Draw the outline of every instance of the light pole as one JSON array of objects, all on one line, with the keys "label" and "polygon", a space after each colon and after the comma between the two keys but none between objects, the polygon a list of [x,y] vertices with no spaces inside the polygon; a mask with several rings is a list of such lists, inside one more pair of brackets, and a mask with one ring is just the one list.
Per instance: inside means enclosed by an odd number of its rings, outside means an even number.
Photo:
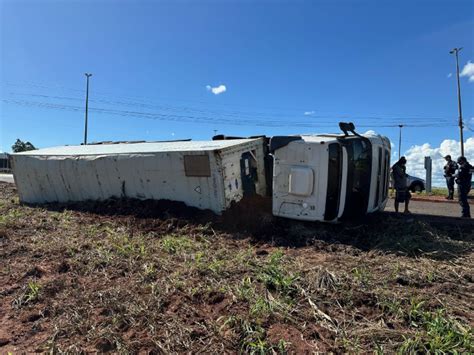
[{"label": "light pole", "polygon": [[401,124],[397,125],[399,126],[399,146],[398,157],[400,160],[401,156],[401,147],[402,135],[402,131],[403,125]]},{"label": "light pole", "polygon": [[86,79],[87,77],[86,89],[86,93],[85,112],[85,121],[84,140],[84,145],[87,145],[87,141],[88,125],[88,104],[89,86],[89,79],[92,75],[93,74],[85,73]]},{"label": "light pole", "polygon": [[460,82],[459,73],[458,53],[462,50],[462,46],[461,48],[455,48],[450,51],[450,54],[455,54],[456,62],[457,84],[458,101],[459,121],[460,136],[461,152],[461,156],[464,156],[464,152],[463,131],[463,124],[462,115],[461,94]]}]

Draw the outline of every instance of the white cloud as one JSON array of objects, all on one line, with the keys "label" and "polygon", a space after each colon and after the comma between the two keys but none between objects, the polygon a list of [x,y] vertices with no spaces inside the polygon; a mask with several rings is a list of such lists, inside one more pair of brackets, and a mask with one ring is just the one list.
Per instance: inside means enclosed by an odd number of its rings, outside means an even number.
[{"label": "white cloud", "polygon": [[310,116],[315,114],[315,111],[305,111],[303,114],[306,116]]},{"label": "white cloud", "polygon": [[452,73],[449,73],[447,76],[447,78],[451,78],[452,77]]},{"label": "white cloud", "polygon": [[225,85],[222,84],[216,87],[213,87],[209,85],[206,85],[206,89],[216,95],[218,95],[222,93],[226,92],[227,89]]},{"label": "white cloud", "polygon": [[[445,185],[445,180],[443,176],[443,167],[445,164],[444,156],[450,154],[455,161],[460,154],[460,143],[455,140],[444,140],[439,147],[433,147],[428,143],[413,146],[405,152],[405,156],[407,159],[407,173],[424,179],[426,175],[426,171],[424,168],[424,157],[429,155],[432,159],[432,185],[444,187]],[[474,138],[471,137],[466,140],[464,144],[465,157],[472,163],[474,160]]]},{"label": "white cloud", "polygon": [[377,133],[376,132],[372,130],[369,130],[365,132],[364,135],[376,136],[379,134]]},{"label": "white cloud", "polygon": [[[390,139],[391,149],[391,158],[392,162],[396,162],[398,159],[398,152],[397,145],[391,140]],[[392,164],[393,166],[393,163]]]},{"label": "white cloud", "polygon": [[467,61],[469,62],[464,66],[460,75],[462,77],[466,76],[467,77],[468,77],[470,82],[474,82],[474,63],[471,62],[471,61]]}]

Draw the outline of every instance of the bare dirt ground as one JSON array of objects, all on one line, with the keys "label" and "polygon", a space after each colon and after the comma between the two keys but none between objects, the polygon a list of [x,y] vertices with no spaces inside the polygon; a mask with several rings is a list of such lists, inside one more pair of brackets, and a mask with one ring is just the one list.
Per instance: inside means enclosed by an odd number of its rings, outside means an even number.
[{"label": "bare dirt ground", "polygon": [[395,352],[474,352],[473,337],[474,308],[473,251],[474,234],[472,223],[448,217],[402,218],[386,212],[352,224],[328,225],[276,219],[262,212],[268,201],[247,201],[220,217],[166,201],[113,201],[72,205],[25,206],[19,204],[14,185],[0,183],[0,353],[43,352],[75,352],[162,353],[179,352],[232,353]]}]

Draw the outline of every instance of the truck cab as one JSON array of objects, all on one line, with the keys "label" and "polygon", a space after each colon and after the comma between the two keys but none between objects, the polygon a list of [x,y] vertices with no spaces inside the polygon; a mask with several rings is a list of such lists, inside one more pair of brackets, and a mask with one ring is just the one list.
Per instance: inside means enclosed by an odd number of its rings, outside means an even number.
[{"label": "truck cab", "polygon": [[298,220],[336,222],[340,220],[357,217],[384,209],[388,198],[388,191],[390,167],[390,143],[388,138],[377,135],[350,135],[346,134],[332,134],[306,135],[295,137],[288,137],[288,144],[280,144],[272,149],[273,159],[273,172],[272,207],[274,215]]}]

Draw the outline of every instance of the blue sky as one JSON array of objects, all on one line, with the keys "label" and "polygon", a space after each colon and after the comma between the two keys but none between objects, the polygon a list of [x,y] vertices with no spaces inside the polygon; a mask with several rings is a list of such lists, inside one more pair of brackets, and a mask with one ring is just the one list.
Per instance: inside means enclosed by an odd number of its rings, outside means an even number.
[{"label": "blue sky", "polygon": [[[390,127],[402,123],[412,127],[404,128],[403,150],[426,143],[436,148],[446,139],[459,140],[455,78],[455,61],[448,51],[455,46],[463,46],[460,56],[461,70],[474,56],[474,2],[470,1],[268,1],[44,1],[0,0],[1,61],[0,82],[0,150],[9,151],[16,138],[27,140],[40,147],[81,143],[83,136],[85,72],[93,73],[90,89],[89,141],[108,140],[126,140],[209,139],[215,132],[245,136],[259,134],[274,135],[337,131],[337,121],[353,120],[361,132],[372,129],[398,143],[398,128]],[[474,73],[472,82],[467,75],[461,78],[464,119],[474,129]],[[224,85],[227,90],[216,95],[207,86],[214,88]],[[465,138],[473,137],[472,131],[465,129]]]}]

